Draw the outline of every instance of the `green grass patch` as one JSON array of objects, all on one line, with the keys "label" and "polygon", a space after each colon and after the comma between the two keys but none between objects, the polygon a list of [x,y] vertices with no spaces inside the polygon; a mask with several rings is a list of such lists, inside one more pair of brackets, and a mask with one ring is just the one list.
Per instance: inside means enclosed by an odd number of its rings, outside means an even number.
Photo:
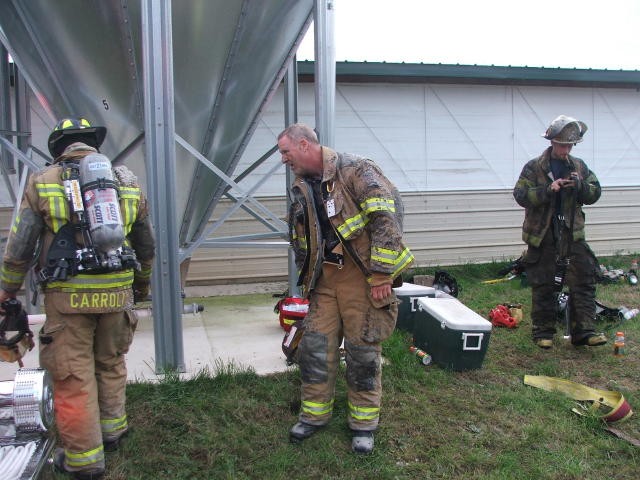
[{"label": "green grass patch", "polygon": [[[597,388],[621,391],[633,407],[640,409],[640,317],[624,322],[602,322],[601,329],[611,338],[617,329],[626,331],[628,352],[624,358],[614,358],[612,344],[597,348],[571,347],[557,334],[553,350],[541,351],[531,341],[530,290],[518,280],[485,285],[481,281],[492,279],[507,262],[446,267],[461,285],[460,300],[484,317],[499,303],[523,303],[525,317],[517,329],[493,328],[482,369],[454,373],[435,366],[423,366],[408,351],[412,335],[397,330],[384,345],[383,408],[374,454],[360,457],[350,452],[344,374],[338,377],[334,417],[328,427],[298,446],[288,443],[288,429],[298,418],[300,377],[296,371],[264,376],[219,363],[192,379],[183,380],[174,372],[168,372],[160,383],[137,383],[128,385],[128,413],[133,432],[118,453],[107,454],[107,479],[402,479],[604,479],[637,479],[640,468],[640,449],[608,433],[598,416],[581,417],[570,411],[577,403],[560,393],[551,393],[523,385],[524,374],[561,377]],[[639,287],[622,283],[598,284],[597,299],[610,306],[639,307]],[[640,413],[636,413],[630,420],[616,426],[632,437],[640,438]],[[604,258],[604,264],[627,269],[631,256]],[[434,274],[434,268],[421,273]]]}]

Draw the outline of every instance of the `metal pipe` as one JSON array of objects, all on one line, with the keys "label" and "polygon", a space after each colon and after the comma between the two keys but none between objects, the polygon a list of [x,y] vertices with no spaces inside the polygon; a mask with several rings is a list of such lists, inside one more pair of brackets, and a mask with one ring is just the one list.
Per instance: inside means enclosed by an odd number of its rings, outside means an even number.
[{"label": "metal pipe", "polygon": [[316,126],[320,142],[324,145],[335,148],[335,91],[336,77],[334,30],[334,0],[315,0],[314,18],[315,50],[315,80]]},{"label": "metal pipe", "polygon": [[180,266],[178,238],[178,228],[175,223],[177,209],[175,196],[176,188],[176,143],[174,100],[172,24],[171,20],[172,14],[171,2],[167,0],[160,1],[142,0],[143,61],[144,81],[145,152],[148,188],[152,217],[157,233],[156,256],[152,278],[153,303],[157,313],[154,317],[154,338],[157,374],[169,369],[185,372],[183,337],[180,310]]},{"label": "metal pipe", "polygon": [[[183,304],[182,314],[196,314],[204,311],[204,305],[196,303],[192,303],[190,304]],[[46,320],[46,314],[32,314],[28,316],[28,321],[29,325],[36,325],[43,324]],[[143,307],[141,308],[134,308],[139,318],[152,318],[152,307]],[[2,390],[0,390],[0,397],[2,394]],[[0,408],[2,405],[0,401]]]}]

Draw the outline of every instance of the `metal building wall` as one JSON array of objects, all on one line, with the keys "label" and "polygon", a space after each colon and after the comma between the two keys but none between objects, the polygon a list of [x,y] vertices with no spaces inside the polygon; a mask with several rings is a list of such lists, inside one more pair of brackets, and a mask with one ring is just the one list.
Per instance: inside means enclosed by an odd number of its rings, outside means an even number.
[{"label": "metal building wall", "polygon": [[[514,202],[510,190],[419,192],[402,194],[405,205],[405,238],[416,257],[416,266],[429,267],[467,263],[501,262],[519,257],[525,248],[521,238],[521,227],[524,211]],[[604,256],[622,253],[640,253],[640,189],[633,187],[605,187],[600,202],[585,208],[587,219],[587,238],[596,255]],[[284,249],[223,249],[201,248],[195,252],[189,271],[188,284],[199,285],[285,280],[287,272],[287,258]],[[256,222],[246,214],[225,223],[228,232],[255,232]],[[260,200],[284,217],[285,197],[268,197]]]},{"label": "metal building wall", "polygon": [[[586,208],[588,240],[598,256],[640,250],[640,94],[634,89],[520,86],[354,83],[338,83],[336,94],[336,148],[374,158],[402,191],[405,203],[405,235],[420,267],[518,258],[525,247],[521,240],[522,209],[513,200],[511,190],[525,162],[541,153],[549,144],[541,135],[550,121],[561,113],[578,117],[590,126],[584,141],[572,153],[588,162],[605,188],[601,201]],[[192,260],[188,282],[199,284],[283,279],[286,274],[286,253],[278,249],[199,249]],[[278,92],[264,114],[240,163],[240,168],[274,145],[276,136],[282,128],[282,93]],[[284,168],[271,177],[259,191],[272,211],[285,217]],[[313,125],[313,85],[303,83],[299,88],[299,119]],[[219,235],[254,231],[258,223],[243,215],[230,220]],[[269,162],[280,161],[276,153]]]},{"label": "metal building wall", "polygon": [[[640,186],[640,93],[637,89],[524,86],[376,83],[338,83],[336,95],[336,146],[338,150],[361,154],[377,161],[402,192],[503,189],[512,188],[525,162],[541,153],[550,143],[541,136],[552,119],[561,114],[573,116],[587,123],[589,129],[582,143],[575,147],[573,153],[586,161],[595,172],[604,186]],[[275,143],[275,136],[282,128],[282,99],[280,91],[271,102],[249,144],[241,163],[255,157]],[[299,119],[313,125],[313,84],[301,84],[299,90]],[[267,183],[261,193],[278,196],[284,183],[282,170]]]}]

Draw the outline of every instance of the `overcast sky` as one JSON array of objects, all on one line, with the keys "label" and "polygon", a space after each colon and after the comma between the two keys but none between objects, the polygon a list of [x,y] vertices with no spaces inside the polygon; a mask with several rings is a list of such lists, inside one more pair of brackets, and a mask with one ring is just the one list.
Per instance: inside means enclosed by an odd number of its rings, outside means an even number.
[{"label": "overcast sky", "polygon": [[[640,0],[575,1],[563,0],[333,0],[336,61],[373,61],[485,65],[640,70]],[[298,60],[313,59],[313,24],[298,51]]]}]

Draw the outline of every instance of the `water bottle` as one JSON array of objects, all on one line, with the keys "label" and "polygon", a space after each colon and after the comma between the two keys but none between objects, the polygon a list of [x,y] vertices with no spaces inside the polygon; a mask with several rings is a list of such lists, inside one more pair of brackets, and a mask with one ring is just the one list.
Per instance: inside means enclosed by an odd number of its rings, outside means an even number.
[{"label": "water bottle", "polygon": [[425,365],[430,365],[432,362],[432,356],[422,350],[417,348],[414,346],[410,346],[409,351],[417,356],[421,363]]},{"label": "water bottle", "polygon": [[633,318],[638,315],[640,312],[639,308],[627,309],[629,308],[623,306],[619,308],[619,314],[622,318],[624,320],[629,320]]},{"label": "water bottle", "polygon": [[625,340],[624,333],[620,331],[616,333],[614,341],[614,356],[619,357],[620,357],[624,356],[625,352]]},{"label": "water bottle", "polygon": [[637,273],[638,271],[638,262],[635,258],[631,263],[631,267],[627,275],[628,281],[631,285],[637,285],[638,281]]}]

